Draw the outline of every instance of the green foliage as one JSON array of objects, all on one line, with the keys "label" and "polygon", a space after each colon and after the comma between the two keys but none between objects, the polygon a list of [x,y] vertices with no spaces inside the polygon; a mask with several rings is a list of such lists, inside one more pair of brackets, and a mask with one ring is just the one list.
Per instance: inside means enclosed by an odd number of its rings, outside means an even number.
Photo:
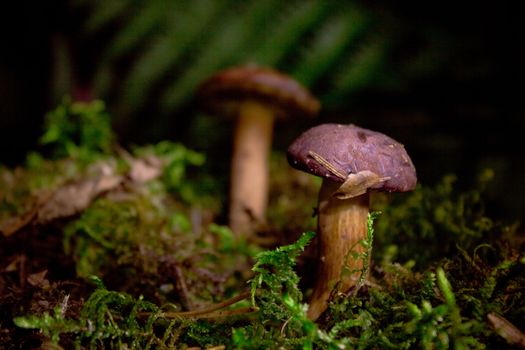
[{"label": "green foliage", "polygon": [[[504,348],[504,343],[487,325],[486,317],[489,312],[505,313],[513,324],[522,324],[524,312],[523,294],[514,287],[524,282],[523,268],[519,262],[520,254],[510,247],[512,243],[502,244],[501,239],[509,230],[488,218],[484,213],[481,193],[491,173],[482,174],[479,187],[466,193],[455,194],[452,187],[453,179],[449,177],[435,188],[420,188],[414,193],[400,197],[387,205],[383,203],[375,203],[384,213],[376,226],[375,246],[383,249],[379,253],[374,250],[376,281],[380,281],[381,286],[369,285],[356,294],[333,296],[328,318],[324,327],[333,338],[344,337],[349,347],[359,349],[381,348],[388,349],[409,349],[413,348],[436,349],[465,349]],[[420,273],[412,272],[413,266],[419,266]],[[395,262],[396,258],[406,262],[403,266]],[[443,266],[436,270],[432,265]],[[431,237],[431,243],[425,243]],[[428,234],[422,237],[421,232]]]},{"label": "green foliage", "polygon": [[438,307],[433,307],[430,301],[423,299],[420,308],[412,302],[413,298],[419,298],[424,286],[420,281],[413,281],[404,284],[402,289],[390,289],[386,290],[377,288],[369,289],[367,293],[363,293],[345,298],[339,297],[330,305],[331,317],[327,325],[329,335],[336,339],[341,336],[348,347],[359,349],[410,349],[414,348],[431,349],[447,349],[451,347],[458,349],[484,349],[484,344],[478,340],[485,329],[485,325],[475,319],[464,320],[460,314],[461,310],[455,301],[456,297],[452,290],[450,283],[446,278],[441,268],[437,270],[437,284],[433,287],[439,290],[439,295],[433,296],[432,301],[438,303]]},{"label": "green foliage", "polygon": [[[253,268],[255,275],[250,282],[252,294],[252,303],[260,308],[263,319],[271,322],[286,321],[290,316],[288,308],[288,304],[293,303],[299,303],[302,299],[302,294],[298,287],[299,278],[293,269],[295,265],[295,259],[315,235],[311,232],[309,232],[300,237],[296,243],[286,246],[280,247],[272,251],[267,251],[259,253],[256,257],[256,262]],[[256,292],[261,289],[266,292],[258,296],[256,302]],[[283,303],[282,298],[284,296],[289,299],[289,303]]]},{"label": "green foliage", "polygon": [[[105,289],[99,280],[98,287],[91,295],[84,305],[79,318],[85,322],[83,325],[88,331],[81,335],[81,339],[89,339],[90,347],[99,346],[103,344],[113,348],[121,348],[126,344],[132,349],[144,349],[149,348],[154,345],[153,340],[160,340],[155,336],[153,327],[159,311],[158,307],[151,303],[145,301],[140,297],[136,299],[124,293],[119,293]],[[145,317],[140,314],[145,312],[149,313]]]},{"label": "green foliage", "polygon": [[65,311],[63,307],[58,306],[54,308],[52,316],[46,312],[42,315],[38,315],[22,316],[14,318],[13,322],[17,327],[27,329],[36,329],[41,330],[46,337],[50,338],[53,343],[58,343],[61,334],[66,333],[80,332],[84,329],[76,321],[67,319],[65,317]]},{"label": "green foliage", "polygon": [[[340,349],[350,345],[347,339],[340,336],[342,330],[361,325],[366,328],[368,323],[365,319],[371,315],[365,312],[361,314],[359,320],[345,320],[336,324],[327,330],[322,329],[307,317],[307,305],[302,303],[302,294],[298,287],[299,278],[294,271],[295,259],[313,237],[313,232],[303,234],[296,243],[273,250],[260,253],[256,256],[257,260],[253,268],[255,275],[251,280],[252,302],[259,307],[259,318],[261,325],[254,325],[234,330],[233,340],[236,347],[242,349],[261,349],[281,344],[287,348],[308,349],[318,348],[335,349]],[[371,213],[368,218],[368,230],[367,239],[362,241],[364,245],[369,244],[368,248],[360,258],[367,259],[370,252],[373,239],[373,222],[380,213]],[[361,283],[364,283],[364,277],[368,272],[368,266],[363,266]],[[280,327],[280,332],[276,331],[275,327]],[[258,338],[262,340],[253,341]]]},{"label": "green foliage", "polygon": [[260,252],[260,248],[251,244],[247,243],[244,237],[236,237],[228,226],[223,226],[212,223],[209,227],[209,232],[217,238],[217,242],[216,249],[221,253],[227,255],[236,255],[255,256]]},{"label": "green foliage", "polygon": [[458,350],[475,349],[483,349],[486,347],[472,335],[478,332],[483,327],[478,321],[471,321],[463,322],[460,314],[460,310],[456,302],[456,297],[452,290],[451,284],[446,277],[443,268],[437,268],[437,284],[445,302],[437,307],[432,307],[431,303],[426,300],[422,300],[421,308],[407,301],[407,309],[409,313],[413,318],[406,326],[407,334],[415,334],[421,349],[446,349],[453,348]]},{"label": "green foliage", "polygon": [[46,115],[45,122],[45,132],[40,140],[41,144],[50,148],[54,157],[60,158],[69,157],[85,161],[86,163],[95,159],[102,154],[109,154],[114,140],[114,135],[111,128],[110,117],[105,108],[105,104],[101,101],[97,100],[89,103],[81,102],[71,102],[70,98],[65,98],[57,108]]},{"label": "green foliage", "polygon": [[[304,343],[303,349],[312,349],[313,340],[319,338],[317,326],[306,317],[306,305],[300,303],[302,295],[297,286],[299,278],[293,270],[295,259],[313,237],[313,232],[302,236],[297,243],[258,254],[258,260],[253,269],[256,273],[252,283],[252,297],[260,309],[258,318],[251,325],[233,329],[223,324],[216,324],[205,321],[192,321],[179,318],[170,319],[154,304],[144,301],[142,297],[135,298],[125,293],[107,290],[100,279],[91,276],[92,281],[97,287],[84,304],[77,318],[73,319],[65,316],[67,303],[61,308],[56,308],[52,317],[48,314],[16,317],[14,321],[19,328],[39,329],[56,344],[66,335],[72,338],[76,348],[87,346],[92,349],[105,348],[120,349],[124,347],[132,349],[167,348],[177,342],[204,346],[212,344],[228,344],[231,340],[237,348],[244,348],[251,342],[244,337],[250,331],[263,331],[264,340],[254,348],[260,348],[261,343],[269,345],[279,340],[272,337],[279,334],[275,326],[275,322],[286,322],[288,335],[296,333],[296,327],[304,337],[300,339],[291,340],[291,344]],[[269,274],[268,268],[281,270],[276,274]],[[279,303],[275,308],[269,309],[272,303]],[[262,324],[269,330],[258,328],[262,320]]]},{"label": "green foliage", "polygon": [[186,344],[192,344],[204,348],[211,347],[215,345],[221,345],[225,344],[229,345],[231,341],[231,327],[232,320],[227,320],[226,324],[218,324],[203,320],[193,320],[187,322],[187,328],[181,336],[181,343]]},{"label": "green foliage", "polygon": [[154,327],[159,320],[160,309],[153,304],[145,301],[140,297],[136,299],[127,294],[107,290],[98,278],[93,277],[93,282],[97,284],[97,288],[85,303],[81,311],[78,319],[74,320],[64,317],[64,310],[56,309],[53,316],[46,314],[42,316],[23,316],[15,318],[14,322],[19,327],[29,329],[39,329],[49,336],[54,343],[58,342],[61,334],[74,334],[74,347],[78,349],[85,347],[92,349],[108,348],[117,349],[127,348],[132,349],[151,349],[170,340],[172,330],[169,326],[161,336],[156,335]]},{"label": "green foliage", "polygon": [[332,349],[338,349],[343,343],[337,341],[323,331],[319,329],[317,325],[306,316],[308,306],[302,303],[302,293],[298,287],[299,278],[294,270],[295,260],[314,236],[314,232],[309,232],[302,235],[295,243],[257,254],[253,270],[255,274],[250,282],[252,303],[259,308],[257,323],[233,330],[232,338],[235,348],[242,349],[263,349],[280,345],[287,348],[308,350],[314,348],[314,344],[319,343]]},{"label": "green foliage", "polygon": [[[155,187],[151,191],[143,189],[142,193],[128,193],[127,197],[115,202],[104,198],[98,200],[93,204],[76,220],[67,225],[64,231],[64,242],[65,252],[74,258],[78,276],[86,277],[94,274],[104,276],[120,273],[129,274],[128,278],[140,278],[132,284],[149,283],[149,279],[159,274],[166,268],[171,269],[183,265],[187,281],[193,283],[192,290],[194,298],[221,298],[216,293],[223,293],[226,287],[238,286],[243,282],[231,280],[233,275],[244,268],[256,249],[242,241],[234,242],[232,232],[227,228],[212,224],[200,234],[196,234],[186,211]],[[222,285],[217,285],[206,280],[200,280],[204,277],[194,271],[212,276],[221,281]],[[161,283],[173,286],[167,275],[161,279]]]},{"label": "green foliage", "polygon": [[62,184],[72,180],[76,180],[98,166],[100,161],[106,161],[111,169],[119,164],[112,164],[116,159],[111,159],[115,137],[111,128],[110,117],[102,101],[84,102],[73,102],[68,98],[64,98],[60,105],[55,109],[46,114],[43,134],[39,140],[44,149],[42,154],[34,152],[29,153],[26,159],[25,168],[19,168],[12,172],[0,166],[0,209],[4,200],[15,212],[27,210],[22,202],[27,201],[29,197],[38,195],[39,191],[52,191]]},{"label": "green foliage", "polygon": [[165,189],[187,203],[192,204],[202,203],[210,207],[217,206],[211,196],[216,195],[217,187],[212,177],[192,172],[195,168],[204,166],[205,160],[205,156],[201,153],[189,149],[179,143],[175,143],[167,141],[163,141],[156,144],[143,147],[138,147],[134,149],[134,154],[139,157],[146,158],[153,156],[160,159],[164,165],[162,179]]},{"label": "green foliage", "polygon": [[135,234],[140,231],[140,217],[135,207],[130,203],[123,202],[118,204],[103,199],[98,201],[85,212],[80,218],[69,225],[64,232],[64,246],[66,254],[70,254],[75,258],[77,274],[84,277],[96,274],[100,275],[112,267],[115,259],[130,260],[137,243]]},{"label": "green foliage", "polygon": [[424,269],[431,262],[443,257],[452,256],[457,253],[457,246],[468,249],[472,249],[492,235],[504,230],[486,216],[482,195],[487,183],[493,176],[492,171],[488,170],[481,174],[477,186],[470,191],[458,194],[454,188],[455,177],[451,175],[445,177],[435,188],[418,186],[416,190],[410,193],[397,197],[392,202],[380,199],[373,205],[384,213],[384,218],[377,224],[377,233],[376,258],[384,255],[387,249],[395,249],[398,261],[404,261],[415,260],[417,269]]}]

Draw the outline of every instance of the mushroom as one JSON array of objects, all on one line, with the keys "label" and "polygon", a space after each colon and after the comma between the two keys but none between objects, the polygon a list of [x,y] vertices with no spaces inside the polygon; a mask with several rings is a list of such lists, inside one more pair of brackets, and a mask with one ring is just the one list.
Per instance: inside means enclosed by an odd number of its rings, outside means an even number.
[{"label": "mushroom", "polygon": [[236,116],[237,120],[234,135],[230,191],[229,223],[232,230],[237,236],[243,233],[249,234],[254,228],[254,223],[264,222],[268,198],[268,157],[271,146],[274,118],[290,116],[299,117],[313,117],[318,111],[321,105],[307,90],[290,77],[271,69],[250,65],[227,69],[218,73],[204,82],[198,89],[198,95],[209,111],[228,116]]},{"label": "mushroom", "polygon": [[363,265],[362,259],[352,259],[352,252],[362,253],[365,249],[360,242],[367,238],[367,221],[369,210],[369,190],[393,192],[403,192],[413,190],[417,181],[415,168],[403,145],[383,134],[352,125],[324,124],[312,128],[303,133],[290,145],[287,154],[290,165],[298,169],[323,178],[318,201],[319,266],[308,313],[309,317],[314,321],[327,308],[329,297],[333,291],[344,293],[356,285]]}]

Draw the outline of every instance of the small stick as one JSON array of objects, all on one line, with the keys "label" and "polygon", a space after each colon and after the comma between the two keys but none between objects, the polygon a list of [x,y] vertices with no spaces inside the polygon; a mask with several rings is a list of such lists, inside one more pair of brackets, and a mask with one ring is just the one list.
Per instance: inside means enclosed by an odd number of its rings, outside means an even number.
[{"label": "small stick", "polygon": [[505,339],[508,343],[517,347],[521,349],[525,349],[525,334],[505,318],[491,311],[487,316],[489,323],[498,335]]},{"label": "small stick", "polygon": [[[213,312],[236,303],[242,300],[247,299],[251,295],[250,291],[246,291],[236,296],[221,302],[212,305],[199,310],[186,311],[182,312],[164,312],[163,315],[170,318],[181,317],[193,317],[208,318],[207,315],[208,314],[213,316],[209,318],[228,316],[234,314],[233,312],[244,313],[251,312],[247,310],[256,311],[253,307],[246,308],[242,308],[235,310],[227,310],[220,312]],[[242,312],[238,311],[242,309]]]},{"label": "small stick", "polygon": [[345,178],[346,180],[347,176],[339,171],[334,166],[321,156],[315,152],[310,150],[308,153],[310,156],[334,175],[344,180]]},{"label": "small stick", "polygon": [[[251,313],[258,311],[258,309],[251,307],[245,307],[232,310],[225,310],[191,316],[186,315],[185,317],[192,318],[202,318],[209,319],[225,317],[233,316]],[[163,315],[168,318],[176,318],[181,316],[176,313],[164,313]]]},{"label": "small stick", "polygon": [[174,268],[177,280],[176,281],[176,285],[180,288],[178,288],[181,294],[183,302],[185,307],[190,310],[194,308],[194,306],[190,298],[189,293],[185,279],[183,274],[179,266],[175,264]]}]

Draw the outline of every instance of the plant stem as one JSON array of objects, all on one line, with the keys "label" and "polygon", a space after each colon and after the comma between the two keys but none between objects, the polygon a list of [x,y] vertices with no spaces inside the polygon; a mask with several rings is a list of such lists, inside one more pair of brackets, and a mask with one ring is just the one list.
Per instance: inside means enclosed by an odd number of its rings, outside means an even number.
[{"label": "plant stem", "polygon": [[185,318],[207,318],[224,317],[226,316],[256,311],[253,307],[241,308],[234,310],[227,310],[216,312],[216,311],[238,302],[246,299],[251,296],[250,291],[246,291],[236,296],[218,303],[209,306],[202,309],[189,311],[177,312],[164,312],[163,315],[168,318],[174,318],[178,317]]}]

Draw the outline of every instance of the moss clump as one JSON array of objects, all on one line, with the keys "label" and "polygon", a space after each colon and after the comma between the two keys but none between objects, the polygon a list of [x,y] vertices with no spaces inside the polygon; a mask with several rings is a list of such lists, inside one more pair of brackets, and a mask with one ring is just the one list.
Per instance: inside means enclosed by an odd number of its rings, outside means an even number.
[{"label": "moss clump", "polygon": [[91,103],[79,102],[73,102],[68,98],[64,98],[63,102],[54,110],[48,113],[45,118],[45,131],[43,135],[40,139],[40,144],[46,147],[50,154],[55,158],[73,158],[81,160],[83,162],[88,163],[98,158],[102,154],[110,154],[114,144],[115,136],[111,128],[111,118],[109,114],[106,110],[104,102],[97,100]]},{"label": "moss clump", "polygon": [[453,187],[457,177],[448,174],[434,187],[424,187],[420,185],[415,191],[401,196],[395,196],[393,200],[388,200],[386,196],[379,195],[375,197],[374,207],[384,213],[384,217],[378,223],[377,227],[378,241],[376,247],[376,258],[383,258],[392,259],[394,254],[397,261],[407,262],[413,260],[416,269],[422,270],[426,268],[438,259],[445,257],[451,257],[457,254],[457,246],[467,249],[472,249],[483,242],[497,240],[508,228],[486,216],[483,198],[483,193],[488,182],[492,179],[494,174],[491,170],[486,170],[481,174],[475,187],[469,191],[460,193]]}]

